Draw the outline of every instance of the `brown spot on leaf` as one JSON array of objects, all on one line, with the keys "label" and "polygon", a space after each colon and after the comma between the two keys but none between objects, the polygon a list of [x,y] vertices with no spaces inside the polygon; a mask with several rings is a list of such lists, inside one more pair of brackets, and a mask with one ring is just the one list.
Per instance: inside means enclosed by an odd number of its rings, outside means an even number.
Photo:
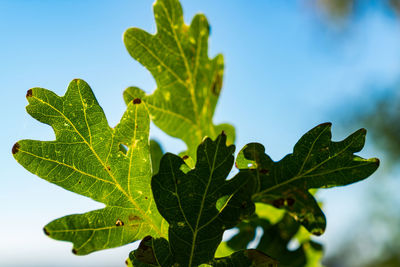
[{"label": "brown spot on leaf", "polygon": [[118,228],[118,226],[123,226],[124,225],[123,221],[122,221],[119,219],[118,219],[115,224]]},{"label": "brown spot on leaf", "polygon": [[110,166],[107,166],[107,170],[110,171],[111,170]]},{"label": "brown spot on leaf", "polygon": [[45,227],[44,229],[43,227],[43,232],[44,230],[45,235],[49,236],[50,234]]},{"label": "brown spot on leaf", "polygon": [[141,218],[138,216],[134,215],[130,215],[129,218],[130,221],[140,220]]},{"label": "brown spot on leaf", "polygon": [[126,259],[125,263],[128,267],[129,264],[128,259],[127,261]]},{"label": "brown spot on leaf", "polygon": [[217,74],[214,81],[213,80],[212,89],[212,93],[217,96],[219,96],[222,86],[222,76],[219,74]]},{"label": "brown spot on leaf", "polygon": [[318,125],[315,127],[313,128],[324,127],[331,127],[332,125],[332,123],[328,122],[324,123],[322,123]]},{"label": "brown spot on leaf", "polygon": [[286,205],[289,206],[293,206],[295,202],[295,199],[291,198],[287,198],[286,201]]},{"label": "brown spot on leaf", "polygon": [[221,135],[222,136],[226,136],[226,134],[224,130],[222,130]]},{"label": "brown spot on leaf", "polygon": [[380,160],[377,158],[375,158],[375,162],[378,167],[380,164]]},{"label": "brown spot on leaf", "polygon": [[188,159],[190,157],[187,155],[185,155],[181,158],[184,160]]},{"label": "brown spot on leaf", "polygon": [[74,254],[77,255],[77,251],[74,247],[72,250],[73,255]]},{"label": "brown spot on leaf", "polygon": [[147,198],[149,197],[145,196],[145,200],[149,199]]},{"label": "brown spot on leaf", "polygon": [[141,99],[140,98],[136,98],[132,101],[134,105],[135,104],[140,104],[141,103]]},{"label": "brown spot on leaf", "polygon": [[19,143],[15,143],[12,148],[12,154],[16,154],[19,150],[20,146]]},{"label": "brown spot on leaf", "polygon": [[31,97],[33,94],[32,89],[29,89],[26,94],[26,98]]},{"label": "brown spot on leaf", "polygon": [[284,199],[280,198],[281,199],[275,199],[272,203],[272,205],[276,207],[277,208],[279,208],[283,206],[284,204]]},{"label": "brown spot on leaf", "polygon": [[78,181],[78,184],[81,184],[81,181]]}]

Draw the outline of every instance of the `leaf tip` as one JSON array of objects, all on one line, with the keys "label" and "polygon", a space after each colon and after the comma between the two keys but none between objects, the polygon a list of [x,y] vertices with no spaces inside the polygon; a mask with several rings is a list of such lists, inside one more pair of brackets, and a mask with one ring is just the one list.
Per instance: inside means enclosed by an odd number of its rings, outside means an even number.
[{"label": "leaf tip", "polygon": [[378,167],[380,166],[380,160],[377,158],[373,158],[373,160]]},{"label": "leaf tip", "polygon": [[332,123],[330,122],[325,122],[327,123],[322,123],[316,127],[331,127],[332,125]]},{"label": "leaf tip", "polygon": [[142,102],[140,98],[134,98],[136,99],[132,100],[132,103],[135,104],[140,104]]},{"label": "leaf tip", "polygon": [[30,90],[27,90],[26,97],[27,98],[32,97],[33,93],[32,89],[28,89]]},{"label": "leaf tip", "polygon": [[360,131],[360,132],[364,137],[366,135],[367,131],[365,128],[361,128]]},{"label": "leaf tip", "polygon": [[13,155],[17,153],[19,151],[20,145],[18,142],[14,144],[12,148],[12,153]]},{"label": "leaf tip", "polygon": [[45,234],[45,235],[50,236],[50,234],[46,228],[43,228],[43,230]]}]

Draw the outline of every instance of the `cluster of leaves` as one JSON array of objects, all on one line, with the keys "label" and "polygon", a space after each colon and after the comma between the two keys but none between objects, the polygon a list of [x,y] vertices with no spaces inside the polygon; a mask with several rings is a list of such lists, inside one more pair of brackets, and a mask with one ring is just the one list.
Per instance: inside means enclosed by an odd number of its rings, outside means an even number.
[{"label": "cluster of leaves", "polygon": [[[31,88],[27,94],[28,103],[27,112],[36,119],[52,127],[57,138],[53,141],[20,140],[13,146],[12,152],[16,160],[29,171],[52,183],[105,204],[105,208],[81,214],[70,215],[54,220],[44,227],[44,232],[52,238],[73,242],[73,253],[81,255],[142,240],[138,249],[130,253],[127,265],[138,266],[278,266],[305,266],[311,262],[317,262],[322,248],[310,239],[310,234],[321,235],[326,228],[325,216],[309,189],[346,185],[366,178],[377,169],[379,161],[375,159],[363,159],[353,154],[362,149],[365,139],[365,130],[361,129],[340,142],[331,142],[330,123],[319,125],[304,135],[295,146],[293,152],[278,162],[272,161],[261,144],[253,143],[246,145],[234,159],[234,128],[229,124],[214,125],[212,119],[222,85],[223,59],[221,55],[209,60],[207,49],[209,26],[204,15],[196,15],[189,26],[184,24],[182,10],[178,0],[159,0],[153,5],[158,32],[154,35],[135,28],[126,30],[124,41],[130,54],[151,72],[157,83],[157,89],[150,95],[136,87],[129,87],[124,93],[127,108],[118,126],[111,128],[89,85],[81,80],[72,80],[63,98],[44,88]],[[163,154],[158,142],[148,140],[150,119],[167,134],[185,141],[188,149],[179,156],[169,153]],[[247,249],[248,244],[254,237],[258,226],[265,230],[257,249]],[[239,233],[226,243],[221,242],[224,231],[237,226]],[[300,247],[292,252],[287,247],[293,237],[299,241]],[[228,177],[234,163],[240,171],[233,177]]]}]

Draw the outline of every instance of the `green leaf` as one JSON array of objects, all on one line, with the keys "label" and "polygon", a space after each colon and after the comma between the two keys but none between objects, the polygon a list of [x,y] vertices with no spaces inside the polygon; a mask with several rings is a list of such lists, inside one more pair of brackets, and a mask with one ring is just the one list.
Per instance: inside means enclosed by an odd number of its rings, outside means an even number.
[{"label": "green leaf", "polygon": [[[243,250],[247,248],[256,237],[257,232],[257,228],[262,228],[262,234],[255,248],[259,251],[271,256],[279,262],[279,266],[302,267],[318,267],[322,265],[318,262],[322,259],[322,246],[312,241],[310,233],[283,210],[275,208],[269,205],[261,203],[256,203],[256,211],[253,216],[243,221],[237,226],[238,232],[226,242],[222,243],[217,252],[223,249],[227,251]],[[293,250],[288,249],[289,242],[299,242],[299,247]]]},{"label": "green leaf", "polygon": [[155,239],[150,236],[146,236],[141,242],[137,250],[130,252],[129,258],[135,267],[160,266],[173,266],[173,258],[170,251],[169,245],[167,240],[163,238],[157,238]]},{"label": "green leaf", "polygon": [[229,124],[214,125],[212,121],[214,112],[222,86],[224,64],[222,55],[218,55],[213,59],[208,58],[208,47],[209,25],[204,15],[195,15],[189,27],[184,23],[183,18],[182,8],[178,0],[158,0],[154,5],[154,14],[157,27],[157,33],[152,35],[138,28],[129,28],[124,35],[124,41],[127,49],[131,56],[138,61],[152,73],[158,87],[151,95],[147,95],[137,87],[130,87],[124,93],[124,98],[127,103],[138,97],[144,100],[148,106],[151,118],[158,127],[168,134],[181,139],[187,144],[189,156],[195,159],[196,148],[205,136],[215,138],[224,130],[228,137],[228,144],[232,144],[234,140],[234,128]]},{"label": "green leaf", "polygon": [[168,153],[162,157],[158,174],[154,175],[152,179],[152,187],[154,198],[160,213],[169,222],[169,250],[175,263],[181,266],[196,266],[210,262],[214,259],[215,252],[221,240],[225,230],[234,226],[243,218],[254,212],[254,206],[251,202],[250,195],[247,184],[247,175],[238,175],[228,181],[226,179],[233,165],[234,159],[233,155],[234,145],[226,146],[226,135],[221,135],[214,141],[207,137],[199,146],[197,152],[197,161],[194,169],[187,171],[187,166],[181,157]]},{"label": "green leaf", "polygon": [[253,143],[246,145],[239,154],[236,164],[240,171],[247,171],[251,170],[257,182],[256,192],[252,197],[254,201],[271,204],[278,208],[282,208],[286,210],[312,233],[318,235],[324,232],[326,225],[325,217],[313,195],[307,191],[313,188],[327,188],[346,185],[365,179],[373,173],[379,166],[379,160],[375,158],[369,159],[364,159],[353,154],[364,148],[366,129],[360,129],[341,142],[331,142],[331,123],[324,123],[311,130],[302,137],[295,146],[293,153],[286,156],[278,162],[272,161],[270,157],[264,153],[265,149],[261,144]]},{"label": "green leaf", "polygon": [[303,248],[305,253],[306,261],[305,267],[324,267],[321,263],[321,261],[323,257],[323,247],[320,243],[315,242],[311,239],[311,235],[302,225],[294,238],[301,244]]},{"label": "green leaf", "polygon": [[252,249],[242,250],[234,253],[228,257],[220,258],[215,259],[210,265],[216,267],[234,267],[238,266],[261,267],[278,267],[278,262],[274,259],[266,255],[258,250]]},{"label": "green leaf", "polygon": [[154,140],[150,140],[150,150],[152,166],[153,174],[154,174],[158,173],[159,165],[161,159],[163,155],[164,154],[160,144],[156,141]]},{"label": "green leaf", "polygon": [[[173,263],[173,256],[170,251],[168,241],[161,238],[154,239],[150,237],[146,237],[140,244],[138,249],[130,253],[129,260],[132,264],[132,266],[139,267],[150,267],[159,266],[163,267],[182,266]],[[252,249],[244,250],[238,251],[229,256],[221,258],[216,258],[211,261],[210,262],[198,265],[202,267],[210,266],[217,267],[235,267],[239,266],[270,267],[277,267],[277,261],[259,251]],[[187,267],[191,265],[183,265]]]},{"label": "green leaf", "polygon": [[[40,88],[30,89],[27,94],[28,103],[27,112],[38,121],[50,125],[55,133],[56,141],[21,140],[15,144],[12,151],[16,160],[29,171],[50,182],[76,193],[89,197],[106,205],[105,208],[85,213],[66,216],[49,223],[44,229],[45,233],[55,239],[74,242],[73,253],[81,255],[103,249],[120,246],[141,239],[149,234],[156,236],[166,236],[167,225],[158,212],[152,197],[150,183],[152,174],[149,147],[149,116],[145,104],[138,99],[128,104],[127,110],[115,129],[110,128],[103,111],[88,84],[81,80],[72,80],[64,97],[60,97],[48,90]],[[120,148],[121,144],[129,148],[125,154]]]},{"label": "green leaf", "polygon": [[308,258],[307,251],[312,244],[315,247],[319,246],[321,252],[321,246],[309,240],[302,240],[298,248],[294,250],[289,250],[288,248],[289,242],[293,239],[300,229],[300,225],[290,216],[286,214],[278,223],[273,224],[268,220],[255,216],[249,220],[242,222],[238,225],[239,233],[232,238],[227,242],[228,246],[236,250],[239,250],[247,247],[251,241],[255,238],[257,226],[263,228],[263,234],[256,248],[257,250],[267,254],[278,261],[280,267],[302,267],[306,266]]}]

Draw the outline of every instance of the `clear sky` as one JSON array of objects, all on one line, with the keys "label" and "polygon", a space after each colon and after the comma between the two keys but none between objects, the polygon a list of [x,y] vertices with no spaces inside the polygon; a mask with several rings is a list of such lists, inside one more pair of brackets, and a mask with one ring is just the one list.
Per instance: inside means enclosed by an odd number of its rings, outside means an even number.
[{"label": "clear sky", "polygon": [[[50,140],[54,138],[51,128],[36,121],[25,112],[27,89],[34,87],[44,87],[62,95],[73,78],[82,78],[90,84],[105,112],[112,127],[116,124],[124,111],[122,93],[125,88],[132,85],[138,86],[150,93],[156,86],[149,72],[128,55],[122,41],[123,31],[132,26],[139,27],[154,33],[155,27],[150,0],[119,0],[115,1],[95,0],[0,0],[0,67],[1,89],[0,107],[1,111],[0,152],[1,171],[0,200],[0,266],[100,266],[122,266],[132,246],[98,252],[84,257],[73,256],[71,244],[50,239],[43,234],[42,227],[53,219],[69,214],[88,211],[102,206],[86,198],[64,190],[34,176],[20,166],[11,156],[11,147],[19,139]],[[229,122],[235,125],[237,132],[237,149],[252,141],[262,142],[274,160],[278,160],[291,151],[295,143],[303,133],[320,123],[328,121],[333,122],[334,139],[338,140],[356,129],[340,127],[339,113],[343,114],[344,105],[356,104],[365,96],[373,93],[366,90],[372,84],[393,84],[400,75],[400,29],[394,18],[379,6],[367,10],[365,16],[360,16],[351,27],[344,29],[333,28],[323,23],[307,4],[306,0],[258,1],[207,0],[199,1],[182,0],[186,23],[198,12],[206,14],[211,25],[210,56],[220,53],[224,54],[226,66],[223,91],[216,112],[215,123]],[[321,192],[328,220],[328,228],[324,237],[319,239],[326,244],[328,253],[334,249],[351,225],[352,218],[356,216],[360,203],[357,199],[358,193],[367,183]],[[153,127],[152,135],[157,137],[168,151],[178,152],[184,149],[183,143],[169,138]],[[368,157],[378,156],[368,146],[361,155]]]}]

